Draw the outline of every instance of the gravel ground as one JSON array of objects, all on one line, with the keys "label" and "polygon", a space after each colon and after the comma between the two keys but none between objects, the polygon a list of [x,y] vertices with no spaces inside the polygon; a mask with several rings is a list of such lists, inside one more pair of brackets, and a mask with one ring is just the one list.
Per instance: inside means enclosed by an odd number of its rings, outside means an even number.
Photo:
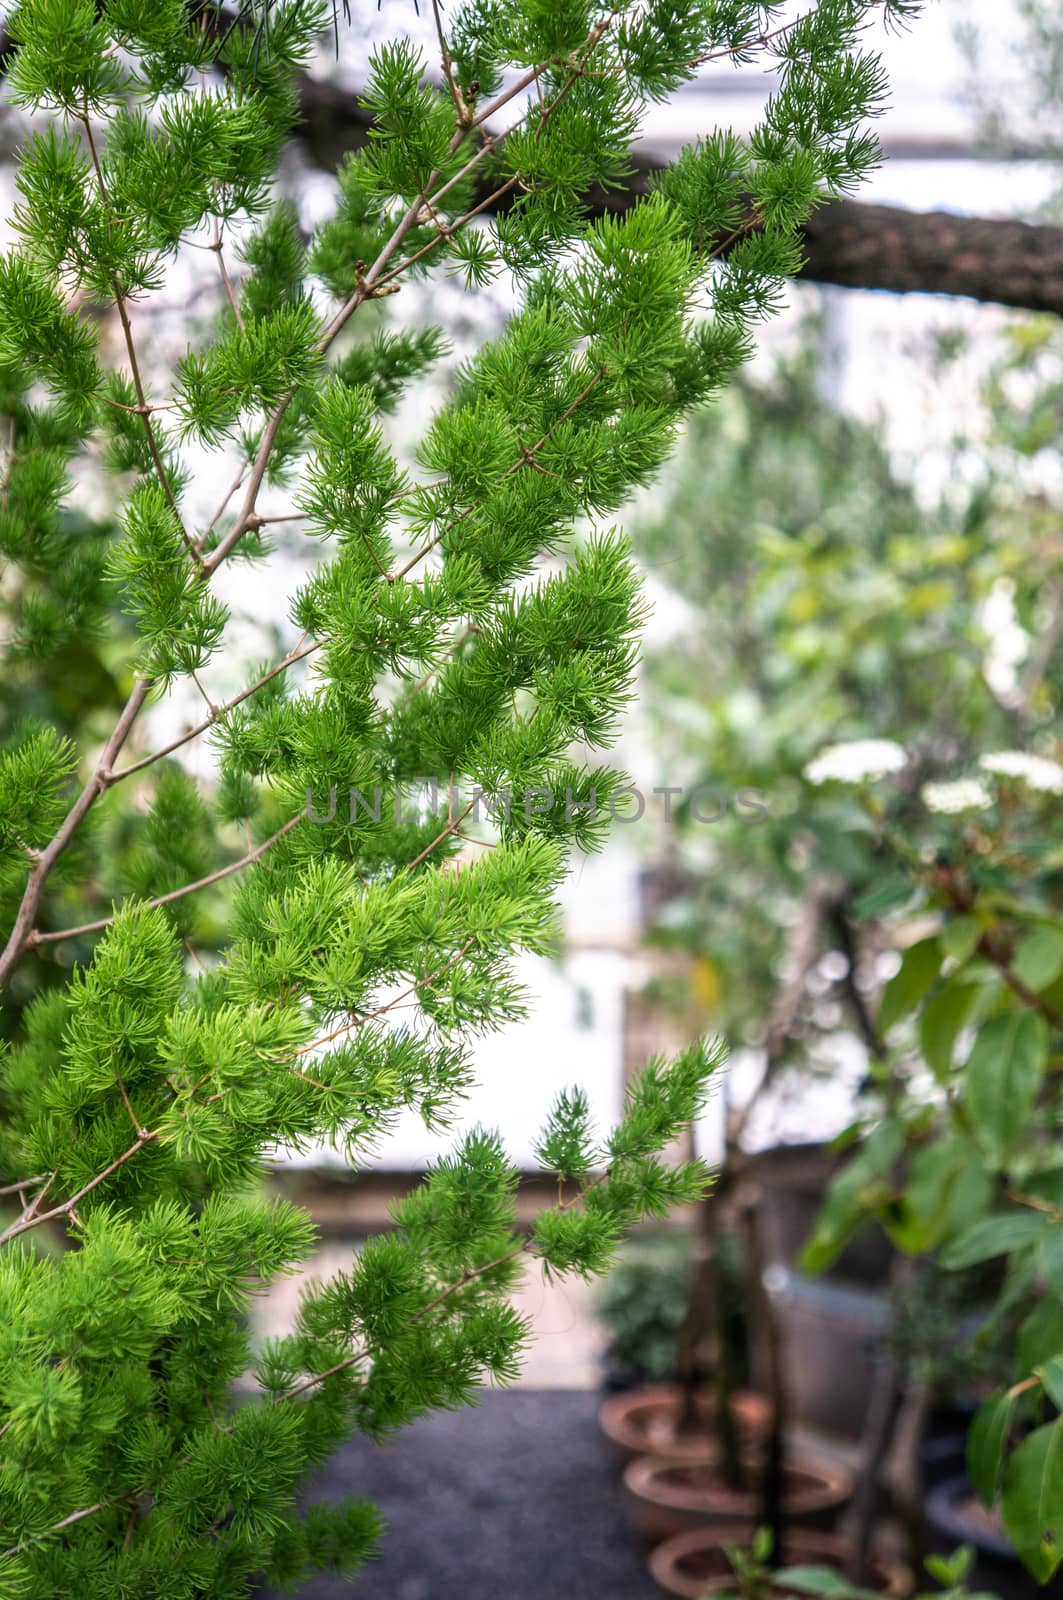
[{"label": "gravel ground", "polygon": [[[564,1600],[657,1600],[658,1594],[624,1518],[618,1474],[594,1420],[599,1396],[589,1391],[520,1389],[487,1393],[479,1407],[427,1416],[383,1447],[358,1438],[345,1445],[311,1487],[313,1498],[372,1497],[389,1524],[380,1557],[349,1582],[322,1575],[300,1590],[300,1600]],[[262,1591],[258,1600],[281,1600],[270,1591]]]}]

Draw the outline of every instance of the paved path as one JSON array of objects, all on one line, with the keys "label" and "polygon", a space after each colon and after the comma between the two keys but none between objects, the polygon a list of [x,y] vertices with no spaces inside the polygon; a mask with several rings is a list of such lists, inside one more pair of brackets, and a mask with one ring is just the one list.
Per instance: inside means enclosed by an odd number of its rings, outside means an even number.
[{"label": "paved path", "polygon": [[[343,1448],[311,1487],[315,1498],[373,1497],[389,1524],[381,1557],[350,1581],[317,1577],[299,1592],[301,1600],[575,1600],[659,1600],[625,1520],[615,1466],[595,1423],[599,1394],[568,1389],[523,1389],[487,1393],[479,1407],[425,1417],[382,1447],[358,1437]],[[281,1600],[264,1590],[257,1600]]]}]

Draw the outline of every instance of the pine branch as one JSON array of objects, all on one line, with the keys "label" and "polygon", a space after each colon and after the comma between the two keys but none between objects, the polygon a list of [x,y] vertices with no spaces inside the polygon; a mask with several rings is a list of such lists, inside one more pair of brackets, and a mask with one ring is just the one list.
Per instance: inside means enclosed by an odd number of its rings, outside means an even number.
[{"label": "pine branch", "polygon": [[[497,489],[525,466],[535,466],[537,453],[553,438],[557,431],[575,412],[598,386],[609,371],[603,366],[593,375],[566,410],[532,447],[523,449],[519,458],[502,474],[493,487]],[[403,579],[434,549],[478,508],[475,504],[471,504],[449,522],[388,581],[392,582]]]},{"label": "pine branch", "polygon": [[[404,1330],[415,1325],[470,1284],[527,1253],[537,1243],[532,1233],[517,1245],[476,1268],[465,1268],[460,1276],[442,1289],[419,1309],[404,1325]],[[365,1361],[371,1353],[366,1349],[362,1349],[274,1397],[274,1404],[294,1400],[318,1387],[329,1379]],[[559,1202],[557,1210],[565,1210],[582,1201],[610,1177],[610,1171],[607,1167],[567,1201]]]},{"label": "pine branch", "polygon": [[[15,99],[89,121],[84,139],[48,133],[19,158],[19,249],[0,255],[0,334],[12,410],[31,430],[12,458],[0,542],[28,577],[25,633],[41,661],[109,626],[112,583],[135,626],[141,681],[81,790],[75,745],[50,726],[21,728],[0,750],[0,867],[27,882],[2,972],[28,947],[102,934],[70,977],[27,970],[12,1003],[49,978],[0,1065],[8,1163],[52,1170],[15,1185],[9,1241],[56,1222],[76,1239],[74,1257],[37,1259],[15,1312],[5,1450],[38,1474],[42,1513],[11,1508],[6,1533],[24,1588],[76,1586],[86,1551],[161,1580],[193,1556],[203,1587],[241,1586],[272,1563],[294,1583],[322,1560],[356,1566],[375,1535],[365,1516],[302,1520],[295,1490],[315,1451],[353,1421],[384,1430],[515,1370],[525,1326],[507,1297],[522,1248],[551,1272],[604,1272],[626,1227],[703,1192],[703,1168],[661,1158],[698,1110],[716,1057],[701,1046],[648,1067],[603,1146],[577,1089],[552,1110],[535,1157],[560,1190],[523,1241],[513,1219],[515,1172],[497,1134],[471,1132],[403,1208],[397,1233],[308,1297],[297,1331],[256,1365],[270,1399],[313,1400],[313,1417],[227,1399],[247,1297],[310,1255],[313,1231],[300,1207],[251,1198],[246,1184],[279,1145],[368,1145],[407,1106],[443,1127],[470,1081],[469,1040],[524,1013],[516,956],[554,948],[558,885],[569,851],[599,834],[577,749],[607,745],[630,686],[640,618],[637,578],[618,534],[597,534],[547,577],[540,563],[589,516],[605,519],[658,470],[685,415],[747,358],[752,328],[793,266],[796,223],[824,184],[856,181],[872,153],[859,122],[880,100],[882,75],[856,47],[863,0],[824,1],[801,49],[789,44],[759,142],[723,135],[690,151],[632,215],[594,226],[582,201],[588,185],[618,180],[639,114],[678,80],[668,63],[759,27],[752,0],[725,0],[712,14],[628,11],[569,24],[532,0],[477,39],[478,0],[448,40],[441,0],[434,8],[441,88],[402,34],[373,52],[365,97],[379,137],[338,175],[337,209],[306,244],[294,207],[269,202],[293,108],[287,85],[315,49],[314,15],[300,4],[275,9],[268,54],[240,24],[225,38],[156,0],[86,8],[76,0],[26,0],[16,15]],[[446,350],[438,329],[386,327],[337,350],[353,315],[444,255],[476,286],[504,260],[528,293],[503,333],[471,357],[422,430],[423,483],[411,485],[380,419]],[[208,582],[233,550],[261,562],[264,526],[283,518],[332,545],[290,601],[300,640],[219,706],[207,665],[226,641],[227,614]],[[69,281],[95,286],[129,316],[133,297],[162,285],[174,250],[213,223],[215,327],[179,361],[167,406],[147,403],[132,326],[123,326],[127,360],[109,371]],[[450,800],[430,822],[402,816],[359,825],[272,848],[306,813],[254,846],[249,821],[262,797],[387,775],[446,774]],[[81,828],[87,893],[116,873],[136,891],[112,916],[45,933],[38,914],[49,872],[99,796],[118,788],[102,828]],[[258,431],[190,562],[175,504],[185,477],[165,408],[184,436],[216,450],[240,428]],[[471,809],[454,794],[460,774],[520,790],[566,785],[566,809],[500,829],[492,849],[453,858]],[[169,906],[246,869],[218,960],[193,980]],[[194,726],[154,750],[121,755],[150,692],[187,678],[206,702]],[[117,519],[75,542],[62,501],[91,458],[120,489]],[[173,755],[213,728],[226,734],[222,777],[199,782]],[[218,819],[245,819],[246,851],[214,869]],[[320,650],[320,688],[300,695],[280,691],[286,669]],[[261,489],[298,474],[294,511],[262,514]],[[229,221],[248,224],[236,279],[221,246]],[[195,93],[217,45],[223,94]],[[743,237],[715,272],[705,262],[738,221]],[[75,1512],[53,1463],[91,1486]],[[495,204],[508,209],[497,229],[474,231],[474,219]],[[78,1398],[90,1390],[114,1401],[89,1420]],[[150,772],[150,799],[120,785]],[[480,83],[507,86],[474,108]],[[324,1380],[364,1361],[346,1383]]]},{"label": "pine branch", "polygon": [[211,714],[164,746],[128,765],[111,772],[106,781],[109,787],[123,781],[172,754],[211,729],[230,711],[237,707],[295,664],[313,654],[330,641],[327,636],[304,645],[301,641],[278,663],[233,697],[212,709]]},{"label": "pine branch", "polygon": [[[512,1248],[478,1267],[465,1269],[460,1277],[446,1286],[420,1308],[404,1327],[409,1328],[426,1317],[471,1283],[527,1253],[535,1241],[530,1236]],[[294,1401],[318,1388],[330,1379],[367,1360],[367,1351],[360,1350],[272,1398],[271,1404],[280,1404]],[[10,1558],[68,1526],[132,1498],[143,1491],[135,1489],[74,1513],[8,1550],[0,1559]],[[609,1175],[605,1171],[573,1199],[581,1199]],[[219,1431],[231,1432],[231,1424]]]},{"label": "pine branch", "polygon": [[372,1012],[355,1017],[339,1027],[317,1038],[296,1051],[297,1057],[314,1052],[342,1037],[355,1028],[363,1026],[393,1011],[411,996],[430,986],[438,979],[460,962],[476,942],[476,936],[470,936],[456,954],[443,965],[426,976],[419,979],[396,997]]},{"label": "pine branch", "polygon": [[[96,775],[33,870],[9,941],[0,959],[0,988],[21,955],[33,927],[42,891],[53,867],[103,787]],[[268,421],[253,465],[242,508],[235,526],[206,558],[201,555],[206,535],[190,547],[206,577],[212,575],[255,523],[257,499],[287,410],[294,396],[294,389],[283,398]],[[357,308],[373,295],[387,265],[417,221],[423,201],[420,197],[410,206],[353,295],[333,321],[318,347],[325,354]],[[451,141],[451,153],[458,148],[469,132],[504,106],[539,76],[545,63],[523,75],[514,85],[498,94],[471,123],[469,130],[458,128]],[[108,774],[151,687],[147,683],[136,690],[137,702],[126,722],[125,712],[108,744],[103,771]],[[150,417],[145,411],[143,419],[168,500],[173,504],[173,492],[159,456]],[[126,337],[139,403],[146,405],[130,329]],[[101,193],[105,195],[105,185],[86,112],[85,123]],[[445,535],[446,529],[397,575],[403,578]],[[598,25],[588,37],[588,51],[603,37],[609,21]],[[124,304],[119,286],[114,284],[120,315]],[[183,539],[190,541],[178,517]],[[533,449],[540,449],[549,436],[545,436]],[[543,114],[543,122],[552,109],[552,105]],[[435,173],[426,188],[439,177]],[[123,331],[129,319],[123,316]]]}]

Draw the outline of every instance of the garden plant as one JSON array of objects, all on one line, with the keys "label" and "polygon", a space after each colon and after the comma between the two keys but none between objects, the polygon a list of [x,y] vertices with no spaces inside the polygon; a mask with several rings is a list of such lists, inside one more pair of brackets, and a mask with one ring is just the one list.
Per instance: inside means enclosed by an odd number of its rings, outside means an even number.
[{"label": "garden plant", "polygon": [[[353,1571],[372,1554],[381,1529],[370,1504],[296,1506],[300,1483],[353,1428],[379,1438],[432,1407],[459,1405],[516,1372],[527,1329],[508,1298],[526,1255],[552,1273],[602,1271],[627,1225],[704,1192],[706,1171],[660,1157],[700,1104],[721,1053],[711,1044],[647,1065],[611,1132],[594,1129],[579,1089],[561,1097],[538,1145],[560,1193],[525,1236],[514,1227],[515,1172],[496,1135],[478,1129],[449,1151],[346,1270],[306,1293],[293,1334],[252,1347],[248,1298],[312,1251],[309,1216],[260,1192],[277,1147],[333,1144],[355,1161],[410,1106],[442,1131],[469,1083],[474,1037],[524,1013],[512,957],[557,945],[556,887],[573,852],[601,842],[623,775],[594,763],[630,693],[641,612],[637,573],[610,518],[664,461],[685,415],[733,374],[797,260],[795,228],[818,199],[851,189],[878,159],[866,122],[886,90],[866,27],[915,11],[905,0],[821,0],[802,11],[744,0],[476,0],[434,16],[438,48],[429,61],[406,36],[406,6],[390,0],[392,34],[363,63],[372,137],[338,169],[333,213],[307,237],[276,189],[301,73],[333,17],[304,0],[233,14],[197,0],[26,0],[12,10],[5,94],[22,135],[0,279],[0,532],[5,690],[20,707],[0,750],[0,977],[9,1042],[0,1072],[0,1596],[180,1599],[246,1595],[256,1578],[294,1587],[315,1570]],[[770,62],[778,82],[750,139],[719,131],[687,148],[643,201],[591,223],[583,197],[618,183],[645,111],[714,60]],[[466,359],[446,400],[425,412],[415,466],[400,466],[380,419],[442,354],[440,330],[386,320],[391,299],[430,274],[454,274],[473,291],[503,273],[519,299],[503,333]],[[232,695],[217,687],[236,644],[222,592],[229,568],[269,563],[275,522],[304,540],[306,577],[285,600],[291,641]],[[188,263],[217,291],[218,313],[169,371],[148,352],[150,304]],[[198,722],[162,738],[152,711],[182,684],[202,695]],[[217,480],[214,515],[192,514],[204,471]],[[197,778],[184,758],[207,742],[215,765]],[[443,800],[407,803],[431,779]]]},{"label": "garden plant", "polygon": [[[679,573],[697,619],[684,652],[661,653],[651,688],[669,748],[721,789],[755,781],[774,801],[756,830],[725,818],[710,827],[679,811],[686,887],[662,915],[656,938],[691,954],[690,981],[674,985],[673,1001],[739,1039],[763,1041],[767,1081],[730,1119],[740,1139],[766,1089],[785,1113],[833,1070],[840,1033],[867,1062],[853,1122],[837,1142],[842,1169],[803,1257],[806,1271],[823,1272],[873,1218],[912,1264],[894,1320],[897,1400],[907,1379],[934,1371],[990,1393],[969,1434],[970,1481],[1035,1577],[1045,1582],[1059,1565],[1063,1527],[1059,1363],[1063,1355],[1063,1281],[1053,1263],[1063,1219],[1057,1086],[1063,999],[1058,711],[1061,692],[1058,505],[1051,487],[1058,430],[1060,337],[1054,318],[1017,321],[1005,332],[986,384],[982,430],[953,440],[955,469],[937,502],[919,501],[870,429],[824,398],[815,324],[769,378],[741,382],[693,421],[669,498],[638,530],[638,546],[667,582]],[[1005,673],[999,666],[1000,599],[1023,648]],[[693,703],[685,688],[699,637],[705,639],[704,691]],[[936,353],[942,371],[958,352],[947,338]],[[892,952],[899,970],[883,987],[880,964]]]},{"label": "garden plant", "polygon": [[901,838],[890,828],[884,777],[858,787],[884,858],[907,873],[910,891],[895,928],[903,959],[883,993],[878,1022],[889,1047],[875,1069],[871,1106],[858,1127],[858,1149],[834,1184],[804,1257],[811,1270],[828,1264],[857,1225],[875,1216],[901,1251],[957,1271],[997,1262],[992,1304],[975,1333],[976,1343],[1002,1342],[1010,1352],[1011,1382],[984,1399],[968,1434],[968,1465],[973,1486],[988,1507],[997,1507],[1015,1550],[1038,1581],[1047,1582],[1063,1559],[1063,1288],[1058,1262],[1063,1235],[1063,1171],[1059,1158],[1058,1060],[1063,1021],[1063,922],[1059,902],[1060,849],[1054,821],[1063,789],[1063,767],[1036,752],[1007,750],[983,753],[978,771],[923,786],[924,827]]}]

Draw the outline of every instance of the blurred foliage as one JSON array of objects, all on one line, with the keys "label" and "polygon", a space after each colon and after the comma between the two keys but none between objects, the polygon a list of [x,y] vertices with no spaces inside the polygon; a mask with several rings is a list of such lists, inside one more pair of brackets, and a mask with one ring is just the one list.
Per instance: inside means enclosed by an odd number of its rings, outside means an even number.
[{"label": "blurred foliage", "polygon": [[[953,438],[945,491],[927,506],[899,479],[875,431],[841,415],[828,401],[815,335],[765,383],[750,383],[695,421],[665,510],[642,534],[642,552],[683,591],[697,618],[680,647],[653,665],[657,708],[673,762],[725,794],[753,784],[769,797],[768,819],[756,826],[729,815],[709,828],[686,806],[673,848],[687,885],[662,913],[657,936],[693,958],[674,984],[685,1005],[713,1012],[728,1030],[799,1067],[816,1061],[817,1045],[842,1032],[864,1044],[867,1074],[844,1145],[849,1152],[802,1257],[805,1271],[826,1270],[870,1217],[919,1265],[897,1346],[912,1369],[931,1382],[996,1384],[969,1433],[969,1469],[977,1493],[1000,1509],[1010,1539],[1032,1575],[1045,1583],[1063,1562],[1063,964],[1063,749],[1058,718],[1063,682],[1063,498],[1058,451],[1063,383],[1063,337],[1056,322],[1029,318],[1012,325],[984,389],[985,427],[977,438]],[[816,934],[797,972],[792,937],[812,905]],[[773,1046],[781,994],[796,981],[799,993]],[[942,340],[934,358],[946,363],[957,351]]]},{"label": "blurred foliage", "polygon": [[[947,492],[927,508],[900,479],[877,430],[841,413],[829,400],[818,326],[812,322],[799,349],[767,381],[747,380],[693,419],[661,511],[637,531],[639,551],[659,579],[672,585],[690,605],[690,624],[679,640],[650,660],[652,710],[665,766],[688,781],[670,842],[688,880],[659,917],[656,937],[697,957],[698,975],[685,974],[673,985],[673,999],[707,1013],[737,1040],[760,1042],[777,993],[788,941],[810,883],[824,889],[828,905],[820,950],[841,956],[789,1029],[792,1060],[808,1059],[800,1045],[839,1027],[839,1006],[853,999],[853,963],[851,913],[873,891],[882,912],[907,891],[847,790],[817,791],[814,806],[802,770],[825,744],[887,736],[904,747],[910,759],[892,801],[898,828],[917,813],[920,784],[964,768],[982,748],[1023,742],[1051,721],[1063,684],[1059,660],[1039,662],[1034,637],[1056,625],[1045,611],[1063,578],[1063,538],[1055,509],[1025,486],[1014,459],[1032,462],[1041,432],[1015,386],[1032,333],[1021,324],[989,387],[989,438],[955,441]],[[1009,694],[991,688],[984,669],[1002,609],[1031,641],[1025,672]],[[767,797],[766,817],[742,816],[732,802],[717,822],[703,821],[721,807],[706,790],[691,812],[690,788],[705,784],[724,800],[751,786]],[[1040,327],[1039,359],[1048,364],[1054,340]],[[873,953],[881,940],[865,920],[862,947]],[[944,342],[934,359],[946,364],[957,353]]]},{"label": "blurred foliage", "polygon": [[[1033,148],[1044,160],[1063,162],[1063,18],[1056,0],[1008,0],[1007,17],[1013,29],[1008,47],[1001,51],[1000,42],[961,6],[957,32],[970,69],[965,97],[978,114],[983,141],[996,153],[1015,153]],[[1050,217],[1058,218],[1063,204],[1063,184],[1057,183],[1054,194],[1041,210]]]},{"label": "blurred foliage", "polygon": [[604,1285],[598,1301],[598,1316],[610,1334],[609,1355],[614,1364],[635,1376],[661,1381],[675,1376],[679,1334],[686,1309],[691,1277],[690,1243],[686,1235],[658,1234],[626,1248]]},{"label": "blurred foliage", "polygon": [[[623,1250],[598,1299],[597,1315],[610,1334],[609,1357],[621,1376],[659,1381],[676,1378],[684,1320],[688,1313],[695,1274],[691,1233],[680,1230],[660,1230],[638,1233]],[[749,1364],[745,1271],[741,1241],[735,1231],[724,1231],[717,1241],[721,1305],[716,1308],[718,1325],[726,1324],[732,1358],[736,1363],[735,1382],[748,1382]]]},{"label": "blurred foliage", "polygon": [[908,884],[909,899],[890,921],[901,964],[884,991],[878,1017],[887,1048],[871,1072],[878,1093],[865,1104],[855,1154],[832,1186],[803,1260],[809,1271],[827,1267],[867,1217],[877,1218],[899,1250],[963,1274],[992,1265],[993,1306],[955,1363],[1005,1354],[1002,1383],[979,1410],[968,1439],[968,1462],[975,1488],[988,1505],[1000,1501],[1005,1528],[1030,1572],[1045,1583],[1063,1560],[1063,1512],[1055,1454],[1063,1440],[1063,1218],[1060,1069],[1063,1064],[1063,850],[1058,829],[1063,766],[1035,754],[1015,751],[984,753],[978,779],[965,778],[963,809],[941,809],[942,787],[924,788],[922,816],[898,832],[892,817],[891,778],[853,788],[874,836],[894,857]]}]

